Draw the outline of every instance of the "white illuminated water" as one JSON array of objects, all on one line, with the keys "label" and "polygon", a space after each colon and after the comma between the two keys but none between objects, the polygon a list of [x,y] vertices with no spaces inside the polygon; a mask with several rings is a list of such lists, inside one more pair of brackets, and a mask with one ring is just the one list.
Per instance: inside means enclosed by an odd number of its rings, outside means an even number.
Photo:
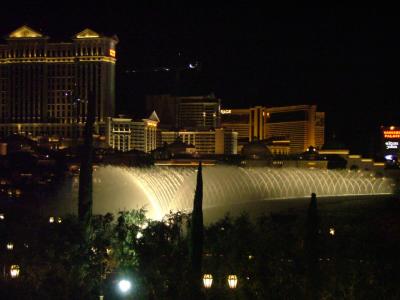
[{"label": "white illuminated water", "polygon": [[[330,170],[287,168],[272,168],[264,167],[244,168],[232,166],[211,166],[203,168],[203,177],[204,187],[203,208],[229,207],[240,204],[281,199],[295,199],[309,197],[311,193],[316,193],[318,197],[381,195],[393,193],[393,182],[386,178],[375,178],[373,173],[344,170]],[[171,211],[185,211],[190,212],[192,208],[196,181],[196,168],[186,167],[162,167],[132,168],[112,166],[103,166],[96,169],[93,174],[94,180],[94,196],[93,207],[94,213],[116,212],[120,210],[138,209],[143,207],[148,210],[148,216],[158,220]],[[75,178],[71,197],[76,199],[77,184],[78,180]]]}]

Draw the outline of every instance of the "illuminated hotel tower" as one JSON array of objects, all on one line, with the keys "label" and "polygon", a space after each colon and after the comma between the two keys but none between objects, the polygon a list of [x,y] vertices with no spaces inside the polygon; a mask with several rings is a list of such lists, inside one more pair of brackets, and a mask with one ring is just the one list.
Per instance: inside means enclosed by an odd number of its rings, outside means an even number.
[{"label": "illuminated hotel tower", "polygon": [[273,107],[267,109],[266,138],[272,138],[282,136],[288,138],[290,142],[291,153],[301,153],[307,150],[310,145],[319,149],[323,146],[325,137],[324,133],[325,127],[325,112],[318,112],[316,105],[295,105],[297,106]]},{"label": "illuminated hotel tower", "polygon": [[26,26],[22,26],[7,36],[5,44],[0,44],[0,136],[6,136],[13,133],[23,134],[36,138],[42,136],[66,138],[72,138],[77,127],[81,133],[85,119],[87,104],[89,97],[95,100],[96,114],[96,130],[98,134],[104,135],[106,120],[114,115],[115,99],[115,74],[116,52],[115,47],[119,40],[115,37],[104,37],[88,28],[73,36],[71,42],[50,42],[48,37]]},{"label": "illuminated hotel tower", "polygon": [[296,106],[272,107],[268,107],[258,106],[247,109],[221,109],[222,121],[222,127],[228,129],[238,132],[238,143],[240,147],[248,142],[260,140],[274,140],[281,141],[283,137],[285,140],[290,141],[290,154],[297,154],[306,151],[310,145],[320,150],[324,143],[325,137],[324,133],[325,129],[325,113],[317,111],[316,105],[294,105]]}]

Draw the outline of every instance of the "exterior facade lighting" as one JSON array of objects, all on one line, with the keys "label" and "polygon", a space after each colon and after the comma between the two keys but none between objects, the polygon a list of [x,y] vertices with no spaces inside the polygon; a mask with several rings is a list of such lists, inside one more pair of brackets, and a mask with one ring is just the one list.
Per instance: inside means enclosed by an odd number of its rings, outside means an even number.
[{"label": "exterior facade lighting", "polygon": [[228,282],[229,288],[231,289],[235,289],[237,287],[238,279],[236,275],[229,275],[227,280]]},{"label": "exterior facade lighting", "polygon": [[210,274],[204,274],[203,277],[203,284],[206,289],[207,289],[211,288],[213,281],[213,276]]}]

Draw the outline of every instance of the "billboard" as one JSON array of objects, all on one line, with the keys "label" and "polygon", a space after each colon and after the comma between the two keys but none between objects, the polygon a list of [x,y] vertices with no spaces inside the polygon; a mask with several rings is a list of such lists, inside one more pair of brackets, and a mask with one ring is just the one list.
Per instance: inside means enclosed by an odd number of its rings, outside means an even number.
[{"label": "billboard", "polygon": [[382,144],[383,152],[384,156],[387,161],[391,161],[393,162],[397,160],[399,149],[400,151],[400,127],[395,126],[385,127],[381,126],[382,140]]}]

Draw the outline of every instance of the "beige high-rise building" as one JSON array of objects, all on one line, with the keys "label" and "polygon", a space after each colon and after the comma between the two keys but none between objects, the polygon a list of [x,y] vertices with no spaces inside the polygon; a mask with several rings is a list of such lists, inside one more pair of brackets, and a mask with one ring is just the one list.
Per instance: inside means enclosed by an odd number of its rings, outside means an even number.
[{"label": "beige high-rise building", "polygon": [[108,118],[107,127],[107,143],[112,148],[119,151],[125,152],[133,150],[138,150],[147,153],[157,148],[157,127],[160,121],[155,111],[148,118],[136,121],[130,118],[125,118],[121,117],[115,118]]},{"label": "beige high-rise building", "polygon": [[266,131],[266,125],[268,116],[267,109],[266,107],[258,106],[254,107],[249,109],[249,141],[258,141],[265,140],[266,136],[267,136]]},{"label": "beige high-rise building", "polygon": [[304,152],[310,145],[319,149],[324,145],[324,130],[325,112],[317,112],[317,108],[316,105],[297,105],[295,106],[273,107],[267,109],[268,116],[266,126],[266,138],[284,137],[290,140],[290,151],[292,154]]},{"label": "beige high-rise building", "polygon": [[247,109],[221,109],[221,127],[239,132],[238,138],[239,152],[242,145],[251,141],[260,140],[272,140],[276,139],[279,144],[283,139],[290,144],[290,154],[294,154],[304,152],[310,145],[320,149],[324,143],[325,112],[317,112],[316,105],[295,105],[297,106],[269,107],[258,106]]},{"label": "beige high-rise building", "polygon": [[104,135],[107,118],[114,116],[115,98],[115,71],[117,38],[103,36],[90,29],[86,29],[74,35],[71,42],[52,42],[49,37],[26,26],[22,26],[8,35],[5,44],[0,44],[0,136],[4,136],[14,133],[24,134],[34,138],[41,136],[55,136],[63,138],[70,138],[80,134],[86,115],[88,98],[94,99],[96,112],[96,130],[98,134]]}]

